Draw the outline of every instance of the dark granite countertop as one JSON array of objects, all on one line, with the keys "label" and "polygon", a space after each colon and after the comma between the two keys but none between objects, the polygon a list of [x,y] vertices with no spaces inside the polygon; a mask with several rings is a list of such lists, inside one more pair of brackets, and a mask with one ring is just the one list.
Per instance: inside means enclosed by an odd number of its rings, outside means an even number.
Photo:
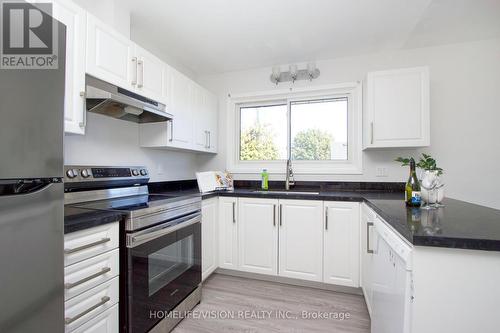
[{"label": "dark granite countertop", "polygon": [[493,251],[500,251],[500,211],[498,210],[458,200],[446,198],[443,203],[445,207],[433,210],[424,210],[417,208],[407,208],[402,200],[366,198],[366,203],[382,218],[388,223],[400,234],[414,245],[424,246],[454,248]]},{"label": "dark granite countertop", "polygon": [[[485,207],[453,199],[445,199],[444,203],[445,207],[434,210],[427,210],[407,208],[404,202],[404,193],[399,191],[352,191],[340,190],[325,191],[309,190],[320,194],[302,194],[278,193],[271,191],[267,193],[258,192],[254,189],[248,188],[238,188],[233,191],[221,191],[203,194],[199,194],[204,199],[218,196],[312,200],[365,202],[372,209],[406,240],[416,246],[423,246],[453,248],[493,251],[500,251],[500,210]],[[191,195],[199,193],[197,189],[179,191],[165,191],[156,193],[181,194]],[[293,189],[299,191],[307,191],[304,189]]]},{"label": "dark granite countertop", "polygon": [[66,205],[64,208],[64,232],[65,234],[86,229],[97,226],[114,222],[119,220],[123,217],[119,212],[105,211],[85,209]]}]

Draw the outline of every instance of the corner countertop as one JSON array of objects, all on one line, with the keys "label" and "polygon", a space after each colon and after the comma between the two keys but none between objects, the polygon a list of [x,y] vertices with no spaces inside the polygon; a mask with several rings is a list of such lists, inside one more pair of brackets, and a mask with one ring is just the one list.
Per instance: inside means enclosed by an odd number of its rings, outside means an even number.
[{"label": "corner countertop", "polygon": [[[201,194],[202,199],[208,199],[212,197],[244,197],[311,200],[364,202],[372,209],[396,231],[409,242],[415,246],[424,246],[478,250],[493,251],[500,251],[500,210],[490,208],[454,199],[445,199],[444,203],[445,207],[434,210],[427,210],[407,208],[404,202],[404,192],[372,191],[321,191],[317,194],[297,194],[275,193],[271,191],[267,193],[258,192],[254,189],[238,188],[233,191],[223,191]],[[164,192],[162,193],[192,195],[199,192],[195,189],[186,191]]]}]

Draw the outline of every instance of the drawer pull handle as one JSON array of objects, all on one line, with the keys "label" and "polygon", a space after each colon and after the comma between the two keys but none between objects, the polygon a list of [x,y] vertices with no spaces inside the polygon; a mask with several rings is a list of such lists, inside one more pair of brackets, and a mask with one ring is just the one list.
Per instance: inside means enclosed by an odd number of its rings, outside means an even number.
[{"label": "drawer pull handle", "polygon": [[70,289],[81,284],[96,278],[105,274],[111,271],[111,268],[109,267],[104,267],[100,271],[96,273],[86,277],[82,279],[72,283],[65,283],[65,289]]},{"label": "drawer pull handle", "polygon": [[101,297],[101,301],[85,310],[82,312],[71,318],[67,317],[66,319],[65,317],[65,324],[68,325],[77,320],[96,309],[103,305],[109,301],[110,301],[110,297],[106,296]]},{"label": "drawer pull handle", "polygon": [[66,254],[70,254],[83,250],[99,245],[103,244],[107,242],[111,241],[111,239],[107,237],[102,239],[76,248],[70,249],[65,249],[64,252]]},{"label": "drawer pull handle", "polygon": [[374,252],[371,248],[370,250],[370,227],[374,226],[374,223],[372,222],[367,222],[367,226],[366,230],[367,234],[366,242],[367,252],[369,254],[374,254]]}]

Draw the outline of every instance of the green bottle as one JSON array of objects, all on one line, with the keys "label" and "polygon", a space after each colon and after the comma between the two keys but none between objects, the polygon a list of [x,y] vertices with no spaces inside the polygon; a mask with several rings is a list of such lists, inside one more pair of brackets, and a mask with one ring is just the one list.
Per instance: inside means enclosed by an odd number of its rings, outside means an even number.
[{"label": "green bottle", "polygon": [[410,175],[406,185],[405,197],[406,205],[410,207],[421,207],[421,189],[420,184],[416,175],[416,168],[414,158],[410,158]]},{"label": "green bottle", "polygon": [[267,169],[263,169],[262,173],[261,174],[261,188],[264,190],[268,190],[268,185],[269,175],[267,171]]}]

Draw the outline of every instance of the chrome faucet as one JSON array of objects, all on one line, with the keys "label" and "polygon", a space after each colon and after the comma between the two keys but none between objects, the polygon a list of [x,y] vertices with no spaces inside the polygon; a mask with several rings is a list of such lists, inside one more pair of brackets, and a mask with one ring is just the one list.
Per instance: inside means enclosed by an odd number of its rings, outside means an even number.
[{"label": "chrome faucet", "polygon": [[292,168],[291,160],[289,159],[287,160],[286,171],[286,175],[285,188],[286,190],[290,190],[290,186],[294,186],[295,185],[294,176]]}]

